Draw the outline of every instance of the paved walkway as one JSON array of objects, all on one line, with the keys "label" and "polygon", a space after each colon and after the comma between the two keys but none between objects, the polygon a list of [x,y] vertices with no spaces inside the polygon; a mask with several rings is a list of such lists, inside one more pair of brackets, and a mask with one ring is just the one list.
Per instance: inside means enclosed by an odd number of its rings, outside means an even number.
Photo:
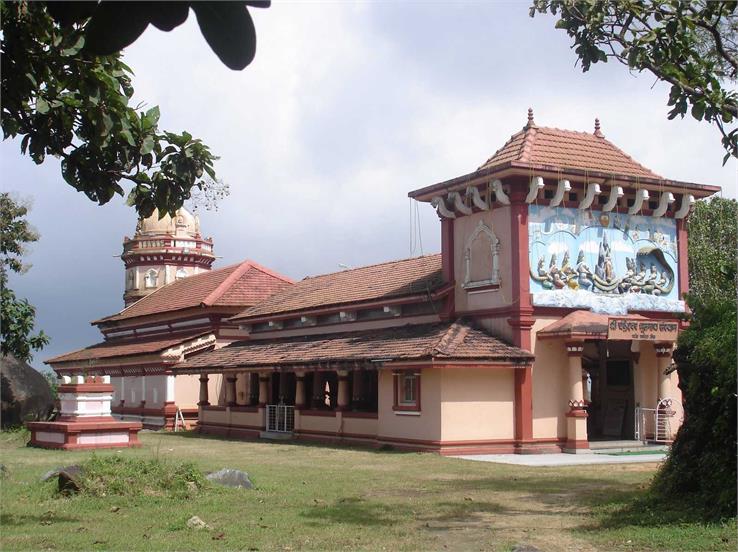
[{"label": "paved walkway", "polygon": [[561,453],[557,454],[498,454],[453,456],[457,458],[468,460],[536,467],[549,467],[606,464],[621,464],[655,462],[661,462],[666,458],[664,453],[625,455],[620,456],[594,453],[584,454],[572,454]]}]

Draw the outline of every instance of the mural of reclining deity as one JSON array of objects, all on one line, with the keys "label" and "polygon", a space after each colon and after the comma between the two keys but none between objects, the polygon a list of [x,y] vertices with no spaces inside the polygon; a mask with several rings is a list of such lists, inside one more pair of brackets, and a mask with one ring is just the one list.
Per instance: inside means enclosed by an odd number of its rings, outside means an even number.
[{"label": "mural of reclining deity", "polygon": [[[529,213],[529,242],[531,290],[536,304],[583,308],[596,303],[601,309],[603,302],[595,297],[619,299],[621,306],[613,307],[613,312],[623,309],[622,304],[627,303],[627,308],[637,310],[646,300],[651,309],[655,300],[663,304],[663,310],[680,310],[682,304],[678,297],[676,225],[674,219],[624,215],[595,217],[590,213],[568,208],[531,205]],[[649,296],[656,299],[640,299],[635,296]],[[576,255],[576,264],[571,264],[572,255]]]}]

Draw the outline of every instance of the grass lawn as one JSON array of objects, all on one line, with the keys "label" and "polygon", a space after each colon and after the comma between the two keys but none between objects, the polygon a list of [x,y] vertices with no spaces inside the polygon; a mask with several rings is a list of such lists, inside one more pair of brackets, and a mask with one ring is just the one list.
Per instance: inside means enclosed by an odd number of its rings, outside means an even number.
[{"label": "grass lawn", "polygon": [[[95,454],[193,461],[205,471],[229,467],[248,471],[257,489],[240,490],[212,487],[193,493],[187,500],[158,496],[59,497],[55,491],[56,480],[42,484],[38,478],[50,468],[84,461],[91,452],[59,452],[25,447],[24,434],[0,433],[0,460],[9,472],[2,481],[0,549],[107,550],[309,550],[365,549],[382,550],[509,550],[517,544],[529,544],[547,552],[561,550],[736,550],[736,522],[707,526],[691,520],[680,512],[657,512],[628,506],[640,498],[655,469],[655,464],[532,468],[460,460],[431,455],[305,445],[227,441],[188,434],[142,433],[142,449],[99,452]],[[185,522],[195,514],[213,527],[212,531],[188,529]]]}]

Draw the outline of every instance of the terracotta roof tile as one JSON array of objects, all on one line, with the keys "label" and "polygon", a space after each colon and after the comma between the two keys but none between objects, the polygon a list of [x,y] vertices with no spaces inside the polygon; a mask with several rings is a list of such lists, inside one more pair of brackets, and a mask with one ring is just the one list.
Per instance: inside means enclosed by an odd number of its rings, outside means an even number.
[{"label": "terracotta roof tile", "polygon": [[[607,337],[610,315],[583,310],[577,310],[570,313],[545,327],[538,332],[538,337],[553,337],[590,336]],[[626,317],[632,320],[647,320],[644,316],[636,314],[631,314]]]},{"label": "terracotta roof tile", "polygon": [[614,174],[659,179],[663,178],[637,162],[601,135],[544,127],[526,126],[523,130],[513,135],[504,146],[482,165],[479,169],[485,169],[511,162],[515,162],[536,167],[548,167],[558,169],[573,169],[588,170]]},{"label": "terracotta roof tile", "polygon": [[292,280],[248,260],[241,263],[191,276],[166,285],[129,306],[119,313],[94,322],[98,323],[122,320],[199,306],[214,306],[247,307],[254,305],[292,284]]},{"label": "terracotta roof tile", "polygon": [[507,344],[472,325],[466,320],[462,319],[452,323],[440,323],[386,328],[375,330],[237,342],[216,350],[205,352],[175,366],[175,370],[196,372],[203,369],[263,367],[285,365],[304,365],[321,363],[384,360],[488,360],[515,363],[528,362],[534,357],[529,352]]},{"label": "terracotta roof tile", "polygon": [[233,317],[234,320],[288,312],[295,312],[324,306],[339,305],[371,300],[423,293],[439,288],[443,283],[441,269],[441,254],[435,254],[379,264],[306,278],[284,289],[262,302]]},{"label": "terracotta roof tile", "polygon": [[88,347],[52,358],[44,362],[48,364],[64,362],[89,360],[152,353],[163,351],[173,346],[208,332],[198,331],[147,339],[143,337],[114,339],[104,341]]}]

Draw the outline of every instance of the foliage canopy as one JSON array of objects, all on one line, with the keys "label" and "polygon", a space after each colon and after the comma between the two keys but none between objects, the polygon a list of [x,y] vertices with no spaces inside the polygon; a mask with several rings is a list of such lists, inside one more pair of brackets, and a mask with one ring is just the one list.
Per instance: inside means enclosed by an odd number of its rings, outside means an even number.
[{"label": "foliage canopy", "polygon": [[719,129],[726,152],[724,163],[731,156],[738,157],[738,128],[729,128],[738,115],[738,93],[733,85],[738,79],[738,2],[702,0],[623,0],[615,2],[604,0],[583,1],[563,0],[535,0],[529,14],[549,13],[559,17],[555,27],[565,30],[574,41],[573,47],[585,73],[593,64],[614,59],[639,72],[647,71],[671,85],[668,103],[671,108],[668,118],[683,117],[689,111],[694,118],[712,123]]},{"label": "foliage canopy", "polygon": [[216,159],[207,146],[187,132],[176,133],[160,131],[158,127],[160,112],[157,106],[144,110],[128,105],[134,93],[131,81],[132,71],[117,54],[98,56],[85,49],[87,31],[93,20],[62,26],[54,21],[42,3],[1,2],[2,27],[1,63],[2,123],[4,138],[21,137],[21,151],[39,165],[50,155],[61,159],[62,176],[68,184],[100,204],[107,203],[115,194],[126,195],[123,184],[128,184],[127,200],[141,216],[149,216],[157,207],[162,215],[175,212],[194,192],[223,194],[223,187],[217,184],[213,164]]},{"label": "foliage canopy", "polygon": [[738,203],[734,200],[715,198],[708,202],[699,202],[690,219],[689,251],[690,292],[686,298],[693,314],[690,326],[681,334],[674,354],[685,406],[685,420],[677,435],[669,458],[655,482],[654,490],[668,500],[688,500],[709,519],[733,517],[736,513],[736,427],[738,422],[736,418],[736,331],[736,269],[738,241]]},{"label": "foliage canopy", "polygon": [[21,361],[28,361],[32,359],[31,350],[39,350],[49,342],[49,337],[41,331],[33,336],[35,321],[35,308],[25,299],[19,300],[8,286],[8,270],[19,274],[31,268],[22,262],[22,256],[25,251],[25,245],[36,241],[40,238],[25,218],[29,208],[14,201],[8,193],[0,193],[0,321],[2,340],[0,347],[2,354],[11,355]]}]

